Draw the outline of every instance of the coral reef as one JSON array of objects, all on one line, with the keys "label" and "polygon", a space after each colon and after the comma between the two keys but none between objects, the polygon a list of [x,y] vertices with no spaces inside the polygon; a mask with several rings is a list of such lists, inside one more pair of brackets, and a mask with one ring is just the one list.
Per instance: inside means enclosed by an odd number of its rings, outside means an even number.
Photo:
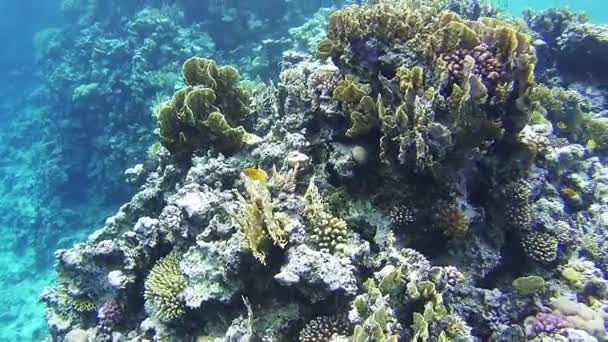
[{"label": "coral reef", "polygon": [[[507,19],[476,2],[387,0],[340,8],[330,15],[326,33],[314,56],[304,51],[284,53],[278,82],[247,91],[236,70],[196,56],[182,65],[184,86],[168,101],[158,106],[159,142],[151,154],[154,164],[130,169],[129,178],[141,184],[136,194],[83,243],[57,252],[57,285],[43,293],[50,333],[59,341],[85,334],[94,340],[223,341],[526,341],[561,340],[600,341],[606,338],[605,320],[608,303],[607,257],[605,247],[608,179],[599,144],[583,146],[576,140],[603,130],[569,114],[586,110],[585,101],[554,85],[539,84],[534,75],[537,61],[532,31],[519,21]],[[85,86],[77,91],[82,97],[95,86]],[[315,38],[306,36],[299,44],[309,45]],[[239,17],[226,6],[222,15]],[[245,142],[255,134],[255,145]]]},{"label": "coral reef", "polygon": [[590,79],[594,81],[605,82],[608,76],[605,70],[593,68],[597,65],[601,65],[607,62],[605,58],[608,45],[608,31],[604,25],[590,23],[586,15],[572,12],[566,9],[549,9],[538,13],[527,12],[524,16],[529,25],[542,38],[544,45],[540,50],[540,58],[546,64],[546,68],[558,68],[560,73],[566,74],[568,78],[581,79]]}]

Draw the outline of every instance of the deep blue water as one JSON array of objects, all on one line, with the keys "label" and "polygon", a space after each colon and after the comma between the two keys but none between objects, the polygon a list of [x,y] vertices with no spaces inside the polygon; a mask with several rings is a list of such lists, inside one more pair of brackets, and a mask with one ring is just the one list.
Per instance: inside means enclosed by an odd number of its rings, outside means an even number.
[{"label": "deep blue water", "polygon": [[[118,165],[132,165],[144,158],[145,145],[153,136],[149,114],[145,112],[138,114],[139,126],[130,131],[141,135],[142,148],[135,148],[125,156],[128,160],[99,160],[92,157],[114,152],[124,147],[119,141],[112,142],[102,141],[105,136],[96,130],[107,127],[112,132],[112,118],[125,113],[117,113],[102,119],[110,121],[101,126],[97,117],[69,118],[68,113],[82,115],[111,112],[114,98],[106,102],[98,98],[86,99],[98,107],[90,113],[81,112],[72,102],[74,89],[62,84],[53,84],[49,76],[51,71],[44,58],[61,58],[55,54],[76,54],[80,52],[61,50],[46,54],[40,61],[33,43],[38,33],[45,29],[64,26],[84,18],[61,15],[61,1],[41,0],[2,0],[0,4],[0,104],[0,341],[21,341],[40,340],[46,335],[43,306],[36,302],[41,289],[52,282],[53,253],[57,248],[68,247],[83,239],[126,199],[134,189],[117,181],[122,178],[119,168],[107,164],[114,162]],[[570,6],[574,9],[587,11],[595,22],[608,22],[608,5],[596,0],[560,1],[497,1],[515,14],[530,6],[539,9],[554,6]],[[215,49],[233,51],[245,44],[239,38],[226,36],[226,40],[215,41]],[[205,19],[205,13],[187,10],[197,2],[183,1],[186,12],[183,25],[188,25]],[[142,92],[142,103],[133,103],[134,110],[141,110],[154,100],[154,89]],[[266,13],[272,23],[281,21],[280,8],[267,8]],[[253,70],[263,74],[262,78],[267,78],[272,69],[261,67]],[[228,27],[202,27],[207,30],[221,33]],[[229,9],[222,13],[208,14],[224,16],[226,20],[233,14]],[[324,1],[307,6],[315,8],[330,2]],[[120,36],[117,32],[110,32],[106,38],[110,41],[113,35]],[[226,58],[234,58],[229,53],[217,54]],[[130,109],[130,104],[127,100],[122,108]],[[158,75],[159,79],[165,77],[170,80],[171,75]],[[303,5],[302,12],[311,9]],[[94,126],[96,131],[85,131]],[[134,15],[126,12],[119,16]],[[102,67],[113,68],[111,63]],[[102,20],[94,17],[91,21]],[[243,24],[237,21],[233,25]]]}]

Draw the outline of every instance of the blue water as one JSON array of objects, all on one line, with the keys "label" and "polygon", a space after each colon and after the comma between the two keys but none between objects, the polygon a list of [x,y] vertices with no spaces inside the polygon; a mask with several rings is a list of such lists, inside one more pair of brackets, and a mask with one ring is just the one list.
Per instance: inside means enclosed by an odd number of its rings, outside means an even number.
[{"label": "blue water", "polygon": [[608,5],[605,1],[591,0],[545,0],[541,1],[527,0],[493,0],[493,2],[509,10],[511,13],[516,15],[527,9],[541,10],[554,7],[558,7],[569,8],[576,11],[580,11],[586,13],[593,22],[604,23],[608,22]]},{"label": "blue water", "polygon": [[[136,163],[144,158],[147,146],[153,139],[152,122],[148,108],[163,89],[171,92],[176,81],[176,74],[157,72],[154,84],[144,83],[148,87],[128,98],[112,98],[121,89],[118,80],[103,99],[94,93],[80,104],[73,102],[75,91],[73,85],[54,84],[47,58],[61,59],[60,55],[80,54],[98,65],[74,65],[74,70],[81,68],[113,68],[126,65],[131,66],[119,71],[125,79],[131,79],[130,73],[150,73],[162,67],[153,63],[142,66],[142,71],[128,63],[104,58],[104,50],[113,48],[116,32],[108,32],[97,56],[93,50],[40,52],[47,47],[43,42],[56,31],[45,31],[46,36],[38,33],[45,29],[66,27],[77,21],[84,21],[83,26],[94,26],[95,21],[116,20],[116,25],[121,26],[121,15],[134,16],[128,12],[122,13],[115,18],[109,15],[113,8],[104,9],[104,16],[88,18],[67,15],[59,10],[61,5],[79,0],[1,0],[0,8],[0,115],[0,341],[36,341],[46,337],[43,306],[37,300],[42,289],[53,282],[53,254],[56,249],[70,247],[102,224],[104,218],[128,198],[134,189],[121,182],[122,168]],[[273,64],[254,65],[255,59],[240,51],[248,46],[247,37],[230,38],[232,33],[242,31],[237,21],[226,26],[196,28],[221,35],[226,29],[225,40],[217,40],[213,48],[202,39],[198,44],[202,51],[214,51],[216,58],[251,64],[249,78],[267,79],[275,69]],[[586,12],[594,22],[608,22],[608,5],[599,0],[550,1],[497,0],[499,4],[515,15],[527,8],[542,9],[557,6],[566,6]],[[323,0],[317,3],[301,0],[301,13],[311,13],[315,8],[332,6],[335,2]],[[233,8],[220,6],[210,14],[228,22],[234,14]],[[110,142],[100,130],[120,131],[117,122],[125,125],[124,136],[117,136]],[[201,18],[186,9],[182,25],[195,25]],[[167,55],[166,63],[180,64],[182,56],[176,53]],[[126,113],[107,113],[119,101]],[[251,40],[260,40],[274,33],[261,30]],[[125,160],[102,158],[113,153]],[[180,15],[165,7],[167,17]],[[165,2],[149,0],[144,2],[157,5]],[[91,86],[95,80],[84,78],[88,83],[83,86]],[[304,18],[294,17],[294,25]],[[266,14],[271,18],[273,10],[269,9]],[[260,25],[264,28],[264,18],[260,18]],[[72,119],[69,115],[82,115]],[[290,6],[299,1],[291,0]],[[77,38],[67,35],[68,40]]]}]

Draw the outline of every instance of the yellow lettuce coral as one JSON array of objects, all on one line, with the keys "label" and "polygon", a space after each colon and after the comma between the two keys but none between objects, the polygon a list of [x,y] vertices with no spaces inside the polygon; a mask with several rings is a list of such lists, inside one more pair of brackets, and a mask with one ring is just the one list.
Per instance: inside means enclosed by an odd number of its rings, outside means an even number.
[{"label": "yellow lettuce coral", "polygon": [[157,108],[156,115],[160,136],[160,142],[174,155],[179,159],[188,159],[193,151],[204,146],[212,146],[221,152],[228,153],[233,152],[243,145],[255,140],[254,136],[246,132],[243,126],[249,113],[249,93],[240,85],[238,72],[230,66],[218,67],[214,61],[201,58],[191,58],[183,64],[183,76],[187,86],[176,92],[172,99]]}]

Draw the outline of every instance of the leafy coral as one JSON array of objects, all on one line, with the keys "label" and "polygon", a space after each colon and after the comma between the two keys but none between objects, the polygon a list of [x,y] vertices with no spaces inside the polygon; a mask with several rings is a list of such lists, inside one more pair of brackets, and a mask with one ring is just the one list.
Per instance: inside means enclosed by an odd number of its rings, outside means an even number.
[{"label": "leafy coral", "polygon": [[[349,138],[369,137],[376,132],[380,133],[380,155],[382,160],[407,165],[418,172],[436,174],[446,160],[465,153],[472,148],[496,141],[517,142],[519,133],[527,123],[530,106],[528,98],[535,84],[533,73],[536,63],[529,33],[515,23],[493,18],[467,20],[452,12],[442,11],[440,6],[415,6],[407,1],[386,1],[366,6],[352,6],[336,11],[329,20],[327,39],[320,44],[319,51],[322,58],[329,55],[347,77],[337,86],[333,96],[342,103],[350,117],[350,127],[346,133]],[[361,45],[374,46],[376,57],[376,70],[381,69],[382,73],[368,72],[357,67],[356,63]],[[407,46],[411,61],[385,63],[382,57],[397,46]]]},{"label": "leafy coral", "polygon": [[249,95],[239,82],[239,74],[235,69],[229,66],[218,67],[214,61],[206,59],[194,57],[185,62],[182,69],[183,78],[187,86],[176,92],[171,101],[166,102],[157,109],[156,113],[161,143],[173,154],[180,159],[189,159],[193,151],[205,146],[211,146],[224,153],[234,152],[240,147],[253,139],[252,135],[246,132],[242,125],[246,124],[248,113]]}]

